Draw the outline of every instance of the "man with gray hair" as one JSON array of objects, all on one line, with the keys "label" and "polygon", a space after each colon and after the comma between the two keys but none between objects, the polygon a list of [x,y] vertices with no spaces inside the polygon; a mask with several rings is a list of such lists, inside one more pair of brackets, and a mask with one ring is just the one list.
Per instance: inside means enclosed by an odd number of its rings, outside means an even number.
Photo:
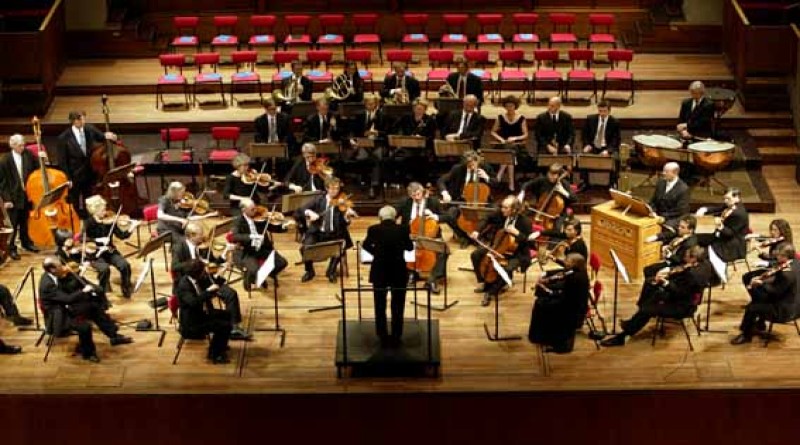
[{"label": "man with gray hair", "polygon": [[449,141],[465,140],[472,141],[473,148],[477,150],[480,146],[485,126],[485,120],[478,110],[479,100],[475,95],[467,94],[463,99],[463,103],[462,110],[452,112],[449,117],[444,131],[445,139]]},{"label": "man with gray hair", "polygon": [[313,167],[317,158],[317,153],[316,146],[312,143],[303,143],[301,150],[302,157],[295,162],[287,174],[284,182],[293,193],[298,193],[302,191],[325,191],[324,178],[317,172],[312,173]]},{"label": "man with gray hair", "polygon": [[[376,332],[381,341],[382,346],[397,346],[401,343],[403,327],[403,313],[405,304],[406,288],[408,273],[404,256],[404,251],[412,250],[413,246],[407,228],[396,223],[397,212],[393,207],[386,205],[379,210],[380,223],[369,227],[362,248],[374,256],[370,271],[369,279],[373,286],[375,314]],[[387,294],[390,289],[392,294],[391,309],[392,327],[390,336],[387,328],[386,311],[386,300]]]},{"label": "man with gray hair", "polygon": [[16,261],[20,259],[16,246],[16,238],[18,233],[23,249],[33,252],[38,252],[28,234],[28,217],[33,204],[28,201],[25,190],[25,185],[30,174],[38,169],[40,165],[39,161],[29,150],[25,149],[25,141],[23,135],[15,134],[8,139],[11,150],[0,159],[0,195],[11,222],[13,231],[9,241],[9,256]]},{"label": "man with gray hair", "polygon": [[699,81],[695,81],[690,84],[689,89],[691,97],[684,100],[681,105],[678,119],[679,123],[676,128],[682,138],[687,140],[712,137],[715,107],[713,102],[705,96],[705,87],[703,83]]}]

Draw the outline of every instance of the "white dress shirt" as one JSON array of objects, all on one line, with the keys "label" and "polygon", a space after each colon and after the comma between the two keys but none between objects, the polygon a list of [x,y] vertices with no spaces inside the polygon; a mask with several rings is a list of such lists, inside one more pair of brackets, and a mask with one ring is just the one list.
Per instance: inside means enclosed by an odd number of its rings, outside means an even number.
[{"label": "white dress shirt", "polygon": [[18,174],[20,179],[21,188],[24,190],[25,188],[25,179],[23,176],[23,163],[22,154],[12,150],[12,157]]},{"label": "white dress shirt", "polygon": [[79,128],[72,125],[72,130],[75,137],[78,142],[83,153],[87,155],[87,144],[85,134],[85,128],[83,127]]}]

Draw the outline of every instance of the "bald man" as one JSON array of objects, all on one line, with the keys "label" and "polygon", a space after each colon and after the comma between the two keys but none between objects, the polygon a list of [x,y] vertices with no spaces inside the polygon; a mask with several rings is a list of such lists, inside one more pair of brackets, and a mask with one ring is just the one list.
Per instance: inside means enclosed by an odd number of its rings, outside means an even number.
[{"label": "bald man", "polygon": [[560,153],[569,154],[573,153],[573,149],[575,130],[573,123],[572,116],[561,109],[561,99],[557,96],[551,98],[548,102],[547,110],[537,116],[536,125],[536,134],[537,148],[539,153],[550,154],[558,154]]},{"label": "bald man", "polygon": [[686,183],[679,178],[680,169],[678,163],[674,162],[670,162],[664,165],[662,172],[662,176],[657,182],[654,194],[650,201],[650,205],[655,216],[662,216],[665,220],[664,225],[673,228],[677,228],[680,218],[684,215],[688,214],[690,210],[690,191]]},{"label": "bald man", "polygon": [[681,105],[678,119],[679,123],[676,127],[682,138],[687,140],[712,137],[715,107],[713,102],[705,96],[705,87],[703,83],[699,81],[695,81],[690,84],[689,91],[691,97],[684,100]]}]

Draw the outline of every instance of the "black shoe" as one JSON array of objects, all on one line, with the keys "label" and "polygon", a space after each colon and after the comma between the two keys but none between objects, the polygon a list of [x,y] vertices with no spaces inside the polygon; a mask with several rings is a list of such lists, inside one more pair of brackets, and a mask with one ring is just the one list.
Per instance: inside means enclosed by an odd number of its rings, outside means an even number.
[{"label": "black shoe", "polygon": [[437,295],[441,293],[441,289],[437,283],[436,282],[433,282],[429,283],[429,288],[431,292],[431,293]]},{"label": "black shoe", "polygon": [[474,293],[484,293],[486,288],[485,284],[480,283],[479,286],[474,289]]},{"label": "black shoe", "polygon": [[216,355],[212,360],[212,364],[225,364],[230,363],[230,359],[228,358],[226,354]]},{"label": "black shoe", "polygon": [[741,334],[736,337],[729,342],[733,345],[741,345],[743,344],[752,342],[752,337],[748,335],[742,334]]},{"label": "black shoe", "polygon": [[109,343],[113,346],[114,346],[133,343],[133,339],[130,337],[119,335],[116,336],[111,338]]},{"label": "black shoe", "polygon": [[491,296],[489,293],[484,293],[483,298],[480,305],[485,307],[489,305],[492,297]]},{"label": "black shoe", "polygon": [[611,337],[600,342],[601,345],[605,347],[624,346],[625,344],[625,334],[619,334]]},{"label": "black shoe", "polygon": [[303,276],[301,279],[301,282],[305,283],[311,280],[315,277],[315,272],[311,271],[307,271]]},{"label": "black shoe", "polygon": [[32,244],[23,244],[22,247],[25,250],[29,252],[36,253],[38,253],[40,250]]},{"label": "black shoe", "polygon": [[83,359],[83,360],[88,361],[94,363],[99,363],[100,361],[99,357],[96,355],[92,355],[88,356],[84,356]]},{"label": "black shoe", "polygon": [[239,328],[236,328],[231,331],[230,340],[235,340],[248,341],[252,339],[252,335]]},{"label": "black shoe", "polygon": [[15,249],[9,251],[9,256],[10,256],[12,260],[20,260],[20,256],[17,250]]},{"label": "black shoe", "polygon": [[28,326],[34,323],[31,319],[17,315],[15,316],[9,317],[9,321],[10,321],[16,326]]},{"label": "black shoe", "polygon": [[0,354],[4,355],[8,355],[19,354],[23,351],[21,346],[13,345],[3,345],[0,349]]},{"label": "black shoe", "polygon": [[337,274],[335,270],[331,271],[329,271],[326,275],[330,283],[336,283],[337,278]]}]

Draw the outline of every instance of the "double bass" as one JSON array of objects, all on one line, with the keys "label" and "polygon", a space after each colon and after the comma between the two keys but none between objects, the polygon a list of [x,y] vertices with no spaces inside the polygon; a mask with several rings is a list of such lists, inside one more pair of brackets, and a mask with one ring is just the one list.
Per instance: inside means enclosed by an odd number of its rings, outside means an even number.
[{"label": "double bass", "polygon": [[[103,144],[99,144],[93,148],[90,158],[90,162],[92,170],[100,180],[97,186],[96,193],[100,194],[110,203],[121,205],[125,213],[136,217],[141,214],[140,199],[135,185],[130,177],[117,180],[112,180],[107,177],[108,173],[120,167],[132,165],[132,157],[130,151],[118,141],[114,143],[106,138]],[[110,133],[110,123],[108,101],[108,97],[104,94],[101,99],[102,103],[102,110],[104,117],[105,131]]]},{"label": "double bass", "polygon": [[56,246],[54,232],[58,229],[67,230],[75,233],[80,227],[80,220],[76,211],[67,201],[66,192],[53,204],[36,209],[43,198],[54,189],[69,183],[66,174],[60,170],[47,166],[47,155],[41,143],[41,129],[39,120],[35,115],[32,120],[34,134],[39,151],[40,161],[39,169],[31,173],[26,182],[25,190],[28,199],[35,207],[29,212],[28,229],[29,236],[35,245],[43,247]]},{"label": "double bass", "polygon": [[[413,237],[435,238],[438,234],[439,230],[438,221],[425,215],[425,204],[429,195],[430,190],[427,190],[423,199],[421,208],[419,213],[411,222],[409,226],[410,235]],[[406,263],[408,270],[420,273],[429,273],[435,267],[437,256],[435,252],[425,249],[417,245],[415,248],[415,261]]]}]

